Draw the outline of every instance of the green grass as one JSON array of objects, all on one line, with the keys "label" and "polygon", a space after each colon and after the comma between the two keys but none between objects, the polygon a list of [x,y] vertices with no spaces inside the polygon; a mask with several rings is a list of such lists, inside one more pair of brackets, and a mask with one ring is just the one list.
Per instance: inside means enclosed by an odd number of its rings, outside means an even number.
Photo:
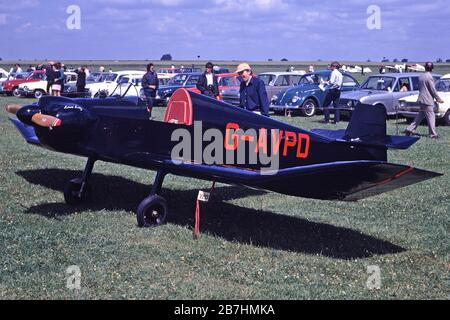
[{"label": "green grass", "polygon": [[[162,194],[169,202],[171,215],[166,225],[151,229],[137,228],[134,213],[139,203],[149,192],[155,173],[130,167],[98,162],[95,167],[92,182],[94,193],[92,202],[78,207],[65,205],[62,191],[66,182],[81,173],[86,159],[49,151],[26,144],[10,122],[5,111],[0,110],[0,178],[0,299],[143,299],[449,299],[450,291],[449,231],[450,127],[438,127],[441,140],[422,139],[408,150],[389,152],[390,162],[407,164],[433,171],[442,172],[444,176],[400,189],[355,203],[347,203],[311,200],[218,184],[210,203],[202,205],[200,238],[195,242],[192,236],[196,195],[199,189],[210,188],[208,182],[172,176],[166,178]],[[66,289],[66,269],[73,264],[79,266],[82,272],[81,291]],[[376,291],[366,288],[367,266],[376,265],[381,269],[381,288]],[[324,126],[318,123],[321,117],[309,119],[300,117],[278,118],[307,129]],[[0,105],[10,102],[26,103],[30,100],[0,97]],[[396,132],[395,121],[389,120],[388,131],[392,134]],[[156,115],[162,118],[163,108],[156,108]],[[420,126],[419,133],[427,133],[427,126]],[[404,130],[406,123],[400,121],[399,130]],[[345,129],[346,122],[337,126]]]}]

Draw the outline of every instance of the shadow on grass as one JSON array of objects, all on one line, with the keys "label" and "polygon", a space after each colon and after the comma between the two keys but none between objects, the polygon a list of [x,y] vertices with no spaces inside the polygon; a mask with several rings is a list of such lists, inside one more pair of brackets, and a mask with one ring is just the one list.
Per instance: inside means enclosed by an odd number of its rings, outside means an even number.
[{"label": "shadow on grass", "polygon": [[[347,259],[365,258],[377,255],[398,253],[406,250],[389,242],[378,239],[347,228],[333,226],[328,224],[312,222],[304,219],[241,207],[223,201],[250,196],[262,195],[266,192],[241,187],[229,186],[216,188],[210,203],[202,203],[201,212],[201,231],[231,241],[282,250],[327,256],[332,258]],[[121,177],[98,174],[93,173],[91,180],[94,194],[91,202],[78,207],[74,207],[61,203],[42,204],[29,208],[26,212],[32,214],[38,214],[50,218],[57,218],[77,212],[106,209],[111,210],[124,210],[134,212],[139,204],[150,192],[151,186],[135,182]],[[163,189],[162,195],[168,200],[170,213],[168,223],[186,226],[193,226],[194,220],[195,200],[197,196],[198,190],[175,190]],[[16,173],[29,182],[59,191],[63,190],[67,181],[80,175],[80,171],[52,169],[41,170],[21,171]]]}]

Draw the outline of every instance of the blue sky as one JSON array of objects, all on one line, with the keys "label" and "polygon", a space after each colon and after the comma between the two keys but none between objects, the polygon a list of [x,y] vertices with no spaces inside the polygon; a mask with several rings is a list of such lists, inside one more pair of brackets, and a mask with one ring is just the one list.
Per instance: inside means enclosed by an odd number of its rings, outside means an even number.
[{"label": "blue sky", "polygon": [[[417,61],[434,60],[438,58],[450,59],[450,7],[447,0],[431,0],[427,2],[416,0],[349,0],[345,1],[313,0],[294,1],[289,0],[59,0],[0,0],[0,57],[4,59],[110,59],[114,60],[137,59],[159,60],[163,54],[170,53],[175,60],[195,60],[199,54],[203,60],[239,60],[251,61],[286,58],[290,60],[366,60],[379,61],[385,56],[392,60],[406,58]],[[72,4],[80,8],[80,29],[71,30],[65,25],[70,15],[66,9]],[[380,7],[381,29],[369,29],[366,24],[371,15],[366,11],[371,4]]]}]

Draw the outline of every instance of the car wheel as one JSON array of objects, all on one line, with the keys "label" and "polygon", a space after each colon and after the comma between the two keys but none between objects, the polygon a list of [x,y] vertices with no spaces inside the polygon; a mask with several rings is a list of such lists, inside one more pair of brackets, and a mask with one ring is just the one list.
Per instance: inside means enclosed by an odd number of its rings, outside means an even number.
[{"label": "car wheel", "polygon": [[447,126],[450,126],[450,108],[446,113],[444,117],[444,121]]},{"label": "car wheel", "polygon": [[35,90],[34,95],[34,97],[37,99],[39,99],[46,93],[42,90]]},{"label": "car wheel", "polygon": [[307,117],[311,117],[315,115],[316,113],[317,107],[317,103],[312,99],[307,99],[303,104],[301,110],[302,114]]},{"label": "car wheel", "polygon": [[13,96],[16,97],[21,97],[21,95],[18,88],[15,88],[12,93],[13,93]]}]

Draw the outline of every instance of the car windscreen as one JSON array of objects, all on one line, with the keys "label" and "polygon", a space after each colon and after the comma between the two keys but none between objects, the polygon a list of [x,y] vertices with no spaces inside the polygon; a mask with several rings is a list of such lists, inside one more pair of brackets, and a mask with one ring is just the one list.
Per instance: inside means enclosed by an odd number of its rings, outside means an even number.
[{"label": "car windscreen", "polygon": [[257,76],[259,77],[258,78],[263,81],[266,86],[269,85],[273,84],[273,82],[276,78],[276,75],[270,74],[261,74]]},{"label": "car windscreen", "polygon": [[26,79],[33,73],[27,72],[22,72],[24,73],[19,73],[15,74],[14,79]]},{"label": "car windscreen", "polygon": [[107,82],[111,82],[115,81],[118,76],[117,74],[113,73],[109,73],[105,75],[105,81]]},{"label": "car windscreen", "polygon": [[219,81],[219,86],[239,86],[240,84],[241,78],[237,76],[234,76],[230,77],[221,77]]},{"label": "car windscreen", "polygon": [[440,79],[436,84],[436,90],[442,92],[450,92],[450,79]]},{"label": "car windscreen", "polygon": [[104,74],[100,73],[91,73],[86,79],[87,82],[100,82],[104,81],[102,75]]},{"label": "car windscreen", "polygon": [[377,77],[370,77],[365,81],[361,87],[363,89],[372,90],[387,91],[392,90],[393,86],[395,83],[395,78],[391,77],[379,76],[375,76]]},{"label": "car windscreen", "polygon": [[183,85],[186,80],[188,76],[189,75],[182,74],[178,74],[180,75],[177,75],[168,81],[170,82],[166,83],[169,85]]},{"label": "car windscreen", "polygon": [[302,76],[302,77],[298,83],[299,85],[306,84],[319,84],[327,81],[330,79],[327,77],[325,78],[318,74],[309,74]]}]

